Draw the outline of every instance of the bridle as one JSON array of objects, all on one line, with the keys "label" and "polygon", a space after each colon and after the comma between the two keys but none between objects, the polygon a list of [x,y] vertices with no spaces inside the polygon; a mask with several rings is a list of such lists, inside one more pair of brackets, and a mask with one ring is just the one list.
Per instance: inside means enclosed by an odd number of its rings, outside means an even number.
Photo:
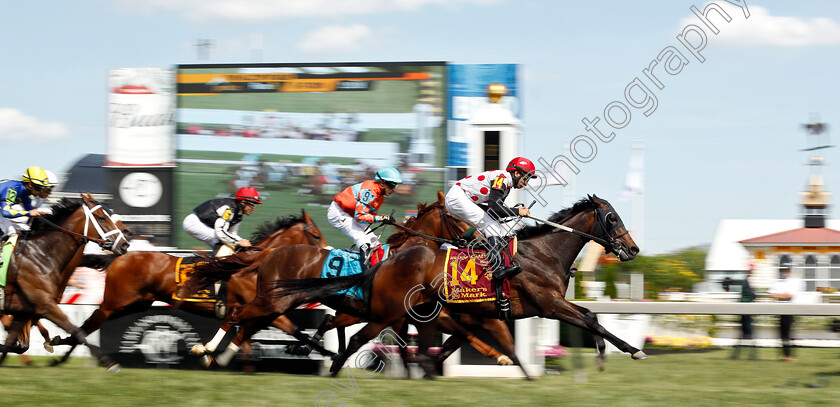
[{"label": "bridle", "polygon": [[[612,235],[618,229],[624,227],[623,222],[616,215],[617,221],[610,221],[609,217],[615,214],[614,210],[610,205],[608,209],[602,209],[595,200],[590,199],[595,206],[593,209],[595,213],[595,224],[593,228],[594,235],[559,224],[530,216],[529,218],[545,223],[557,229],[548,233],[555,233],[563,231],[572,233],[593,241],[603,246],[606,250],[619,256],[626,250],[624,243],[618,240],[630,232],[625,229],[625,231],[615,236]],[[600,237],[595,235],[602,235],[607,237],[604,238]]]},{"label": "bridle", "polygon": [[[45,218],[40,216],[35,218],[68,235],[81,239],[85,242],[93,242],[97,244],[104,250],[112,250],[118,243],[121,240],[127,241],[121,230],[116,226],[116,222],[106,208],[100,203],[93,201],[97,205],[92,208],[89,207],[86,202],[81,203],[85,216],[85,224],[83,233],[74,232],[64,228]],[[102,211],[115,228],[108,232],[104,232],[99,223],[95,221],[93,212],[102,209]],[[100,238],[95,238],[87,236],[91,224],[97,232]],[[118,235],[112,241],[108,238],[114,234]]]}]

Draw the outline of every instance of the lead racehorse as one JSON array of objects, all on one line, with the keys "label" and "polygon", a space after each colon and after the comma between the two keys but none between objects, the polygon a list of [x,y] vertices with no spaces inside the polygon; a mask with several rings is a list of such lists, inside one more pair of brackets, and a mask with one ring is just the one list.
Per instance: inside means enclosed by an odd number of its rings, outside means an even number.
[{"label": "lead racehorse", "polygon": [[[332,307],[337,291],[359,286],[372,285],[367,325],[352,338],[345,352],[335,358],[331,371],[335,375],[351,355],[383,329],[406,316],[410,310],[440,304],[455,312],[485,317],[496,317],[496,310],[493,302],[447,304],[442,298],[446,252],[425,247],[412,247],[387,260],[367,274],[331,280],[282,280],[279,276],[280,270],[303,267],[293,258],[284,258],[270,265],[267,257],[260,267],[261,293],[235,316],[243,326],[236,339],[247,340],[266,318],[282,313],[303,302],[320,301]],[[595,196],[590,196],[571,207],[555,214],[549,220],[563,228],[546,225],[531,226],[518,230],[519,248],[517,259],[523,271],[511,279],[511,312],[513,318],[541,317],[561,320],[584,329],[609,341],[619,349],[630,354],[633,359],[647,359],[645,353],[620,339],[602,327],[592,312],[563,298],[566,289],[568,270],[588,240],[595,240],[624,261],[633,260],[639,250],[613,207],[606,201]],[[427,349],[431,344],[435,328],[433,322],[418,326],[420,353],[428,361]],[[421,359],[421,364],[430,378],[432,367]]]}]

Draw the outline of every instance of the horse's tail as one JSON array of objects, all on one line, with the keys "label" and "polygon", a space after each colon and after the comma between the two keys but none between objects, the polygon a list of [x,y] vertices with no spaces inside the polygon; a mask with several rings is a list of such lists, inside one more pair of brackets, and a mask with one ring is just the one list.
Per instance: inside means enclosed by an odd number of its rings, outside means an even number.
[{"label": "horse's tail", "polygon": [[297,302],[319,302],[336,295],[337,292],[354,288],[359,286],[364,287],[369,280],[374,276],[374,270],[379,267],[376,267],[364,273],[346,276],[327,278],[316,278],[281,280],[272,283],[270,289],[275,297],[282,297],[299,294],[304,294]]},{"label": "horse's tail", "polygon": [[252,271],[259,267],[260,260],[271,251],[255,247],[250,250],[222,257],[211,258],[209,261],[195,266],[192,276],[185,284],[185,289],[189,292],[197,291],[203,288],[209,283],[221,280],[229,280],[235,273]]}]

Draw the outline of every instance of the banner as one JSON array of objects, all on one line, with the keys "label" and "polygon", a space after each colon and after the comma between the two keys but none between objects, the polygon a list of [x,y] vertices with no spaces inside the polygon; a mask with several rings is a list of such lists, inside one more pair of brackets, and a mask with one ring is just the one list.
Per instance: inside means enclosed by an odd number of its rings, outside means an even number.
[{"label": "banner", "polygon": [[108,129],[106,166],[174,166],[174,144],[173,140],[175,125],[174,119],[175,107],[174,80],[174,70],[165,68],[124,68],[109,70],[108,91]]}]

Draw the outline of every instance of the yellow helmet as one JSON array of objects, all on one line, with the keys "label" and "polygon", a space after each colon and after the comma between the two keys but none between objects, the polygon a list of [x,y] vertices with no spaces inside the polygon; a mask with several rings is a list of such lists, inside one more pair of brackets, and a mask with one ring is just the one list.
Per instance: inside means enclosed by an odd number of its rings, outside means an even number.
[{"label": "yellow helmet", "polygon": [[52,186],[45,171],[40,167],[33,166],[28,168],[23,175],[23,181],[42,187],[52,188]]}]

